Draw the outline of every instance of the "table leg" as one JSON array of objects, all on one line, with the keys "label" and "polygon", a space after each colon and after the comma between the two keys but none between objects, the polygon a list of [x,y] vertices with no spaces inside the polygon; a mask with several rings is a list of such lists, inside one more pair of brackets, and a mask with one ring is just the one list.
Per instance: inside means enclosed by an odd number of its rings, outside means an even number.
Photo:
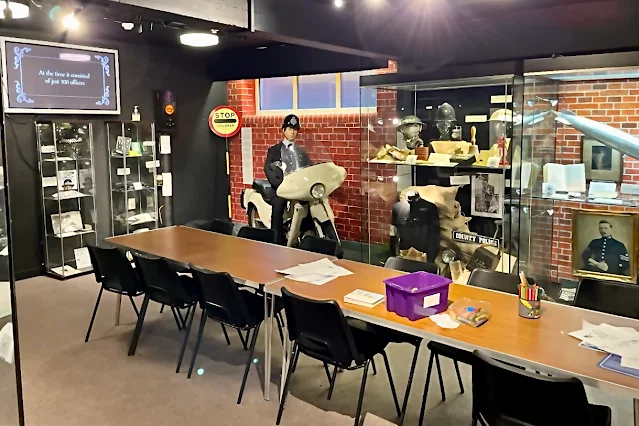
[{"label": "table leg", "polygon": [[639,426],[639,399],[633,399],[634,417],[634,426]]},{"label": "table leg", "polygon": [[270,367],[269,358],[270,360],[269,342],[271,339],[269,328],[268,326],[269,322],[268,295],[264,290],[264,328],[265,330],[264,334],[265,338],[264,347],[264,363],[263,367],[264,375],[264,389],[263,393],[265,401],[270,401]]},{"label": "table leg", "polygon": [[275,300],[275,296],[271,295],[269,314],[267,319],[268,339],[267,343],[268,349],[268,355],[265,366],[266,374],[267,391],[266,393],[267,401],[270,401],[270,383],[272,367],[272,343],[274,311]]},{"label": "table leg", "polygon": [[121,305],[122,296],[123,295],[119,294],[117,296],[116,306],[115,317],[115,326],[119,326],[120,321],[120,317]]},{"label": "table leg", "polygon": [[282,361],[281,374],[280,387],[279,398],[281,402],[286,378],[289,366],[292,361],[291,356],[291,352],[292,346],[290,341],[288,337],[288,329],[283,325],[284,342],[282,346]]}]

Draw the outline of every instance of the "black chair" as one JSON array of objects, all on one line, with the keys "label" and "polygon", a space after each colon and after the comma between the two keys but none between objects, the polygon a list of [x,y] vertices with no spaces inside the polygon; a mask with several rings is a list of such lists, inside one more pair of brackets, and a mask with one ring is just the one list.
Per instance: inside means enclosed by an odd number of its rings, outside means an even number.
[{"label": "black chair", "polygon": [[232,235],[233,231],[233,223],[227,220],[216,219],[212,220],[194,220],[186,223],[184,226],[209,231],[228,235]]},{"label": "black chair", "polygon": [[[440,362],[440,355],[453,360],[460,388],[460,394],[465,392],[458,363],[460,362],[468,365],[472,364],[474,358],[471,352],[430,340],[426,347],[430,350],[430,355],[420,413],[419,421],[419,425],[423,425],[423,421],[433,364],[434,360],[436,365],[440,387],[442,401],[446,400],[445,390],[444,385]],[[517,294],[517,286],[520,280],[518,275],[508,274],[499,272],[480,269],[474,269],[472,272],[468,281],[468,285],[500,291],[512,294]]]},{"label": "black chair", "polygon": [[[140,274],[145,292],[145,296],[141,310],[131,342],[128,355],[134,355],[137,347],[148,305],[151,300],[170,307],[180,330],[185,328],[186,322],[181,313],[180,309],[187,309],[186,318],[195,306],[198,300],[198,293],[196,285],[191,277],[178,275],[170,266],[166,260],[158,257],[133,253],[136,268]],[[227,342],[230,343],[227,335]]]},{"label": "black chair", "polygon": [[289,292],[286,288],[282,288],[282,293],[289,331],[289,337],[293,345],[291,356],[292,361],[289,365],[277,416],[276,425],[280,424],[291,381],[300,352],[325,364],[325,368],[328,375],[327,363],[336,367],[330,380],[332,390],[336,377],[337,367],[348,371],[364,368],[354,423],[357,426],[359,422],[369,366],[376,354],[381,354],[384,360],[398,417],[401,413],[385,348],[389,344],[388,340],[381,338],[375,333],[371,333],[349,325],[338,304],[334,301],[320,301],[307,299]]},{"label": "black chair", "polygon": [[87,245],[93,268],[96,280],[101,286],[84,342],[88,342],[100,302],[103,290],[128,297],[137,316],[139,316],[139,312],[133,298],[143,294],[144,290],[136,272],[132,267],[123,252],[115,248],[103,248],[92,245]]},{"label": "black chair", "polygon": [[339,242],[334,240],[324,238],[320,238],[316,236],[312,235],[305,235],[302,239],[299,245],[299,249],[326,255],[329,256],[337,256],[341,251]]},{"label": "black chair", "polygon": [[245,226],[240,229],[238,233],[238,237],[243,238],[259,241],[267,243],[275,243],[275,231],[271,229],[261,228],[256,228]]},{"label": "black chair", "polygon": [[598,311],[610,314],[639,319],[639,286],[635,285],[590,279],[582,279],[579,285],[576,293],[574,305],[581,308]]},{"label": "black chair", "polygon": [[427,272],[434,274],[439,274],[439,268],[437,264],[428,262],[424,262],[408,259],[396,257],[391,257],[387,259],[384,267],[410,273],[422,271]]},{"label": "black chair", "polygon": [[[472,382],[473,399],[472,406],[473,426],[480,422],[484,425],[493,426],[523,425],[532,426],[562,426],[569,425],[592,426],[611,426],[611,411],[609,407],[589,404],[583,384],[577,378],[559,378],[540,375],[522,370],[495,360],[478,351],[473,351]],[[570,408],[552,408],[541,401],[561,401],[562,406]]]},{"label": "black chair", "polygon": [[[253,331],[243,377],[238,397],[237,404],[241,403],[242,398],[249,370],[252,363],[254,350],[260,327],[264,318],[264,309],[263,298],[256,294],[239,289],[237,285],[229,274],[208,272],[193,265],[189,265],[199,292],[199,304],[202,310],[201,318],[195,346],[188,371],[187,378],[191,377],[207,318],[215,321],[224,326],[228,326],[247,333],[247,337]],[[196,309],[193,309],[189,318],[185,338],[181,349],[176,371],[179,372]]]}]

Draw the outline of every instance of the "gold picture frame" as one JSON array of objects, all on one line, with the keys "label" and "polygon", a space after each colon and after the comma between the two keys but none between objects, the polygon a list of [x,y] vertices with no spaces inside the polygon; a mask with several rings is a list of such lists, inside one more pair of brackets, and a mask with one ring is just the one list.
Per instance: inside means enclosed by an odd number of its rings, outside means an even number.
[{"label": "gold picture frame", "polygon": [[637,284],[637,266],[639,255],[639,213],[623,212],[614,212],[586,209],[572,209],[572,266],[573,276],[609,280]]}]

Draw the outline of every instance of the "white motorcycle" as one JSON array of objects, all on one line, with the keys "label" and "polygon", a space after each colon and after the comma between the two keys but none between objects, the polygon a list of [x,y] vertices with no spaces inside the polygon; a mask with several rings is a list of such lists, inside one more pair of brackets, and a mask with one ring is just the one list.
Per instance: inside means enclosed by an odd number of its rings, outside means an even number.
[{"label": "white motorcycle", "polygon": [[[283,152],[281,163],[272,165],[272,167],[281,167],[284,175],[283,181],[277,189],[276,195],[289,201],[284,214],[284,235],[289,247],[295,246],[304,235],[310,233],[319,237],[339,241],[334,222],[334,214],[328,200],[329,195],[339,188],[346,178],[346,170],[332,162],[330,155],[321,144],[310,142],[297,142],[292,147]],[[272,207],[269,202],[276,193],[267,179],[255,179],[251,188],[242,192],[241,206],[247,211],[249,227],[270,228]]]}]

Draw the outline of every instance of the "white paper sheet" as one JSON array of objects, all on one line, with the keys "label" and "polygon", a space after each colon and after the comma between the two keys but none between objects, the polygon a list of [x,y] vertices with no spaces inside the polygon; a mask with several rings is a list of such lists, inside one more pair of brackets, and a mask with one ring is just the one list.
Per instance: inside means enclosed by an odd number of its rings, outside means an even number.
[{"label": "white paper sheet", "polygon": [[595,326],[584,321],[582,329],[568,334],[581,340],[589,345],[594,346],[603,351],[623,357],[631,358],[632,359],[625,362],[632,364],[639,353],[639,331],[629,327],[615,327],[605,323],[600,324]]},{"label": "white paper sheet", "polygon": [[74,249],[74,255],[76,262],[76,268],[81,270],[82,269],[91,269],[92,265],[88,249],[87,247],[81,247],[83,248]]},{"label": "white paper sheet", "polygon": [[171,154],[171,139],[169,135],[161,135],[160,138],[160,154]]},{"label": "white paper sheet", "polygon": [[241,130],[241,163],[242,167],[243,183],[250,186],[253,182],[253,161],[252,138],[252,128],[248,127],[242,127]]},{"label": "white paper sheet", "polygon": [[276,270],[276,272],[284,274],[290,279],[296,281],[305,282],[317,285],[322,285],[338,277],[354,274],[352,272],[335,264],[328,259],[325,258],[314,262],[304,264],[300,264],[296,266],[282,270]]},{"label": "white paper sheet", "polygon": [[453,329],[459,327],[460,323],[452,319],[449,314],[445,313],[440,313],[442,314],[437,314],[429,316],[430,319],[437,324],[440,328]]},{"label": "white paper sheet", "polygon": [[166,197],[172,196],[172,175],[169,171],[168,173],[162,173],[162,195]]}]

